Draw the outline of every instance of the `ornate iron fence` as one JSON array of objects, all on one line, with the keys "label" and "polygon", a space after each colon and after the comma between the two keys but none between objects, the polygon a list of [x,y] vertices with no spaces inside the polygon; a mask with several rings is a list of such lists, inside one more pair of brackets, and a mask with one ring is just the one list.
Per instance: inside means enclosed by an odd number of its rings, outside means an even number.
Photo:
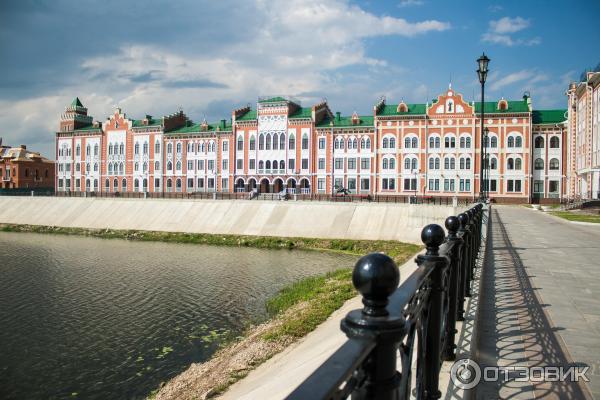
[{"label": "ornate iron fence", "polygon": [[[438,386],[442,361],[456,359],[456,322],[463,319],[465,297],[470,297],[470,290],[480,246],[483,215],[483,204],[478,204],[463,213],[446,218],[447,237],[442,226],[434,224],[425,226],[420,237],[426,246],[426,253],[416,258],[418,268],[398,287],[400,276],[398,268],[392,259],[383,254],[373,253],[359,259],[354,268],[352,278],[354,286],[363,297],[363,309],[351,311],[341,322],[341,328],[348,337],[347,341],[309,377],[287,397],[292,400],[311,399],[342,399],[350,396],[354,399],[410,399],[412,391],[417,399],[439,399],[441,395]],[[412,387],[412,365],[416,359],[416,387]],[[399,371],[397,364],[398,357],[400,361]]]}]

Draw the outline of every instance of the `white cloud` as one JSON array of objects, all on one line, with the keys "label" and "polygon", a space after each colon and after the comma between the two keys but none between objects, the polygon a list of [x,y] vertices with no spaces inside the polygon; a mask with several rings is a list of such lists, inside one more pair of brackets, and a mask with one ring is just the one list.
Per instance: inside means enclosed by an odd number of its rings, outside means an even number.
[{"label": "white cloud", "polygon": [[547,80],[549,79],[548,75],[544,73],[534,69],[525,69],[523,70],[517,71],[509,74],[501,78],[494,78],[489,87],[493,91],[499,90],[516,83],[525,81],[527,84],[531,84]]},{"label": "white cloud", "polygon": [[541,43],[541,38],[538,37],[530,39],[526,39],[520,38],[514,39],[511,35],[529,28],[531,24],[530,20],[518,16],[514,18],[506,17],[490,21],[489,24],[488,31],[482,35],[481,40],[485,42],[509,46],[524,45],[529,46],[536,45]]},{"label": "white cloud", "polygon": [[[203,51],[195,51],[194,41],[203,37],[190,39],[190,47],[183,53],[180,49],[135,43],[124,44],[119,51],[86,58],[81,64],[81,76],[49,97],[6,105],[0,117],[0,124],[8,128],[5,142],[17,143],[21,134],[35,127],[43,141],[51,144],[60,114],[73,97],[79,95],[95,119],[102,120],[111,113],[114,105],[119,105],[128,116],[139,118],[147,113],[157,116],[175,111],[180,105],[195,121],[205,115],[210,119],[227,118],[234,107],[256,99],[257,94],[295,95],[306,105],[314,104],[326,95],[334,108],[367,110],[388,85],[402,86],[393,73],[395,67],[386,65],[386,61],[368,55],[366,39],[393,35],[408,38],[451,29],[450,23],[436,20],[408,21],[402,18],[375,15],[343,0],[306,0],[276,1],[256,0],[252,21],[247,34],[241,38],[222,38],[222,42]],[[247,22],[243,19],[224,20],[222,29],[235,29]],[[52,146],[43,149],[53,156]],[[404,86],[410,92],[414,83]],[[29,124],[20,123],[27,116]],[[351,93],[361,93],[354,99]]]},{"label": "white cloud", "polygon": [[401,0],[399,4],[398,3],[398,7],[402,8],[406,7],[415,6],[420,6],[424,4],[424,1],[422,0]]}]

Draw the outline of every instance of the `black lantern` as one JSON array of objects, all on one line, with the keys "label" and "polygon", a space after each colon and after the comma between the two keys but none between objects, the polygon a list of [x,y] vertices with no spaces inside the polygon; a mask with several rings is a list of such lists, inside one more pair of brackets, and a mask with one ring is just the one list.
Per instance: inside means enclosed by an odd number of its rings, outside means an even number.
[{"label": "black lantern", "polygon": [[477,71],[479,78],[480,83],[483,84],[485,83],[488,71],[488,64],[490,60],[487,56],[486,56],[484,52],[481,57],[477,60],[478,64],[478,68],[479,67]]}]

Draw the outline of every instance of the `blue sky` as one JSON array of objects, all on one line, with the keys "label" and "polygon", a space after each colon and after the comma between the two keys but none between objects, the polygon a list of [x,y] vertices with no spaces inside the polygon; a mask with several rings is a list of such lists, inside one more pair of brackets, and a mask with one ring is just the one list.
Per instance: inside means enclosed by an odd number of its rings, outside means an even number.
[{"label": "blue sky", "polygon": [[181,108],[194,120],[229,118],[232,108],[254,102],[259,95],[291,95],[308,107],[326,97],[333,111],[371,113],[373,104],[383,95],[391,102],[425,102],[446,89],[449,82],[469,100],[480,98],[475,60],[484,50],[491,59],[486,99],[519,99],[525,90],[530,91],[535,109],[565,107],[564,93],[570,81],[578,79],[582,71],[600,64],[599,1],[505,1],[501,2],[408,0],[380,1],[322,0],[118,1],[63,1],[6,0],[0,3],[0,134],[5,144],[24,144],[54,158],[53,141],[60,114],[75,96],[79,96],[96,120],[104,120],[117,104],[131,118],[141,118],[147,113],[158,117]]}]

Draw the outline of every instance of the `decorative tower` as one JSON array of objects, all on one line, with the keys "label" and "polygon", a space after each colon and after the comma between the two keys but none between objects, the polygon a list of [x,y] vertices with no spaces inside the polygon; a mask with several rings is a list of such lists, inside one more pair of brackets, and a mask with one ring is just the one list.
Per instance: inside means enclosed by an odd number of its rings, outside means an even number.
[{"label": "decorative tower", "polygon": [[83,106],[83,105],[77,96],[67,108],[66,106],[65,112],[61,115],[60,126],[60,131],[64,132],[86,127],[91,125],[93,120],[92,116],[87,116],[87,108]]}]

